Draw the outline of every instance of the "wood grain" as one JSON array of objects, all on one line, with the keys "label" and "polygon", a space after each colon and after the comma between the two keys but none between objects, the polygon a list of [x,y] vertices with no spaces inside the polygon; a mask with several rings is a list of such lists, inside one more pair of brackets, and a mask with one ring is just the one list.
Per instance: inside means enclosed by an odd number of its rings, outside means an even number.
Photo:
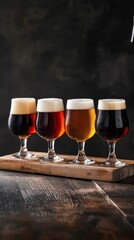
[{"label": "wood grain", "polygon": [[[110,197],[109,192],[105,192],[105,186],[111,186],[110,191],[112,195],[116,195],[116,187],[118,186],[122,195],[124,191],[121,184],[103,183],[103,188],[99,188],[96,186],[96,182],[58,177],[46,176],[30,174],[0,171],[0,217],[0,234],[1,240],[9,239],[14,240],[22,239],[29,240],[33,239],[40,240],[60,240],[58,239],[73,240],[102,239],[117,240],[126,240],[133,239],[134,235],[133,224],[126,220],[119,210],[109,201]],[[124,212],[127,216],[127,208],[125,211],[125,201],[124,203]],[[134,214],[134,208],[133,206],[130,212]],[[119,197],[118,204],[123,200]],[[133,198],[130,199],[134,201],[134,194],[132,194]]]},{"label": "wood grain", "polygon": [[111,202],[111,204],[113,204],[115,208],[117,208],[120,213],[123,217],[125,221],[129,221],[129,225],[130,223],[133,227],[134,230],[134,181],[133,183],[125,184],[127,183],[122,184],[118,184],[114,183],[111,185],[110,183],[96,182],[96,187],[98,186],[100,187],[102,191],[101,192],[103,195],[104,191],[107,197],[108,195]]},{"label": "wood grain", "polygon": [[11,154],[9,155],[4,156],[0,157],[0,169],[24,172],[43,174],[59,176],[74,178],[93,180],[99,180],[104,181],[115,182],[120,181],[120,180],[134,175],[134,161],[132,160],[120,160],[126,163],[127,164],[123,167],[119,168],[107,167],[103,167],[98,164],[106,159],[102,158],[92,157],[96,162],[95,164],[87,166],[88,165],[79,165],[69,164],[70,160],[74,159],[74,156],[66,155],[62,156],[64,157],[64,161],[59,163],[45,162],[38,159],[40,157],[44,155],[44,153],[36,152],[32,152],[37,155],[37,159],[19,159],[13,158]]}]

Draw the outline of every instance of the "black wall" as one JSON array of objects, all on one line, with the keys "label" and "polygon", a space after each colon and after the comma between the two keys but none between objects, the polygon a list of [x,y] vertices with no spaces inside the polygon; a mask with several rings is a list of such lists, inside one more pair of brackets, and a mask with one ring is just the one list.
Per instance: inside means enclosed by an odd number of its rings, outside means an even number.
[{"label": "black wall", "polygon": [[[0,110],[0,155],[17,151],[19,147],[19,140],[9,132],[7,124],[10,106],[10,100],[14,97],[35,97],[36,99],[47,97],[58,97],[63,98],[65,105],[68,98],[94,98],[96,108],[98,98],[125,98],[127,102],[127,107],[130,126],[129,133],[117,145],[117,153],[119,158],[125,158],[134,159],[134,59],[134,43],[130,43],[134,10],[134,0],[111,0],[47,0],[0,0]],[[106,156],[108,151],[106,143],[96,135],[86,143],[86,153],[89,155]],[[64,153],[76,154],[77,150],[77,144],[65,135],[56,141],[56,148],[57,152]],[[41,139],[36,134],[28,139],[28,148],[38,151],[47,151],[47,144],[45,140]]]}]

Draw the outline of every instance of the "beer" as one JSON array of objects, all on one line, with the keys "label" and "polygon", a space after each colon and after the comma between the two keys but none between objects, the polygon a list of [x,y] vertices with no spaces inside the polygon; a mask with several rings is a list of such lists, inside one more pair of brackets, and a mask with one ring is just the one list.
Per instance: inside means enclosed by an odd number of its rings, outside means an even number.
[{"label": "beer", "polygon": [[96,124],[96,131],[99,136],[104,140],[106,140],[109,146],[109,153],[106,162],[100,164],[103,166],[110,167],[110,166],[115,167],[120,167],[125,165],[125,163],[118,160],[116,156],[115,150],[115,146],[116,142],[126,135],[128,131],[129,125],[126,108],[126,103],[124,99],[100,99],[98,102],[98,112]]},{"label": "beer", "polygon": [[36,126],[37,132],[42,138],[47,139],[54,139],[58,138],[63,135],[64,131],[64,111],[61,111],[57,112],[37,112],[37,117]]},{"label": "beer", "polygon": [[84,142],[88,139],[92,137],[95,133],[95,118],[96,116],[94,107],[92,101],[90,105],[84,103],[82,100],[83,106],[78,101],[77,105],[73,100],[72,102],[68,103],[67,107],[66,116],[65,127],[67,135],[78,142]]},{"label": "beer", "polygon": [[61,136],[62,136],[65,130],[64,127],[64,108],[62,99],[56,98],[46,98],[42,99],[38,99],[37,106],[37,111],[36,128],[38,135],[44,139],[46,139],[48,143],[48,152],[46,156],[39,158],[44,161],[49,161],[56,162],[63,161],[63,158],[56,156],[54,144],[55,144],[55,140]]},{"label": "beer", "polygon": [[8,122],[8,126],[11,132],[15,135],[21,138],[28,138],[28,137],[36,132],[35,126],[36,114],[34,113],[32,114],[10,114]]},{"label": "beer", "polygon": [[15,135],[21,138],[28,138],[28,137],[36,132],[35,124],[36,116],[36,111],[35,100],[32,98],[13,98],[12,101],[11,106],[10,113],[8,121],[8,126],[11,132]]},{"label": "beer", "polygon": [[76,158],[72,161],[70,161],[74,164],[93,164],[95,161],[87,158],[85,152],[85,144],[86,140],[92,137],[95,133],[95,118],[96,116],[94,107],[94,103],[92,99],[69,99],[68,101],[67,99],[66,114],[65,126],[66,134],[72,139],[77,141],[78,145],[78,154]]},{"label": "beer", "polygon": [[[123,100],[123,102],[118,105],[115,101],[112,105],[111,103],[111,101],[109,105],[107,104],[109,103],[105,102],[105,105],[100,102],[99,104],[98,111],[98,115],[96,125],[96,129],[99,136],[106,140],[109,140],[116,141],[120,139],[126,135],[127,134],[129,125],[127,115],[126,108],[124,102]],[[115,102],[115,106],[114,104]]]},{"label": "beer", "polygon": [[45,139],[50,140],[58,138],[63,135],[64,131],[65,131],[64,126],[64,109],[62,101],[59,99],[39,99],[37,105],[37,113],[36,128],[37,132],[41,137]]},{"label": "beer", "polygon": [[15,135],[19,137],[20,141],[20,151],[17,153],[12,155],[15,157],[18,158],[32,158],[36,157],[35,155],[28,152],[27,145],[27,138],[36,132],[35,124],[36,118],[36,103],[34,98],[13,98],[11,101],[11,105],[10,112],[8,120],[8,126],[11,132]]}]

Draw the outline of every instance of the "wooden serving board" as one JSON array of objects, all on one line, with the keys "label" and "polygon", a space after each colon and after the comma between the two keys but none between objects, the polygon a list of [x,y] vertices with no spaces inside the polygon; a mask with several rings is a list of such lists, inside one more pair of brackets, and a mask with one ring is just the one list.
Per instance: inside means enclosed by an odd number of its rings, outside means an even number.
[{"label": "wooden serving board", "polygon": [[104,162],[106,160],[103,158],[93,157],[89,157],[92,159],[96,161],[96,163],[91,165],[80,165],[71,164],[68,162],[76,157],[74,156],[66,155],[62,155],[63,158],[64,156],[64,161],[58,163],[46,162],[43,161],[38,159],[40,157],[45,155],[45,153],[37,152],[31,152],[35,154],[36,154],[37,158],[33,159],[17,159],[12,156],[12,154],[0,157],[0,169],[3,170],[7,170],[23,172],[34,173],[50,175],[67,177],[74,178],[93,180],[98,180],[111,182],[115,182],[119,181],[123,179],[134,175],[134,161],[132,160],[120,160],[126,163],[126,165],[120,168],[107,167],[103,167],[99,165],[100,162]]}]

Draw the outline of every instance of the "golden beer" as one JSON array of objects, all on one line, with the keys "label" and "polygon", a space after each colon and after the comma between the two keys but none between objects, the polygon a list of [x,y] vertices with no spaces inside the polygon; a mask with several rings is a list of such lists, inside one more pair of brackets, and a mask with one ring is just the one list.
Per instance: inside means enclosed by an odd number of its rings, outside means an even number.
[{"label": "golden beer", "polygon": [[66,116],[65,126],[66,134],[71,138],[77,141],[78,142],[84,142],[88,139],[92,137],[95,133],[95,122],[96,116],[95,109],[93,108],[89,109],[67,109]]},{"label": "golden beer", "polygon": [[85,144],[86,140],[92,137],[95,133],[95,122],[96,116],[94,107],[94,103],[93,99],[68,99],[67,102],[66,110],[65,127],[66,134],[71,138],[77,142],[78,146],[78,154],[76,158],[72,161],[70,161],[74,164],[93,164],[95,161],[87,158],[85,152]]}]

